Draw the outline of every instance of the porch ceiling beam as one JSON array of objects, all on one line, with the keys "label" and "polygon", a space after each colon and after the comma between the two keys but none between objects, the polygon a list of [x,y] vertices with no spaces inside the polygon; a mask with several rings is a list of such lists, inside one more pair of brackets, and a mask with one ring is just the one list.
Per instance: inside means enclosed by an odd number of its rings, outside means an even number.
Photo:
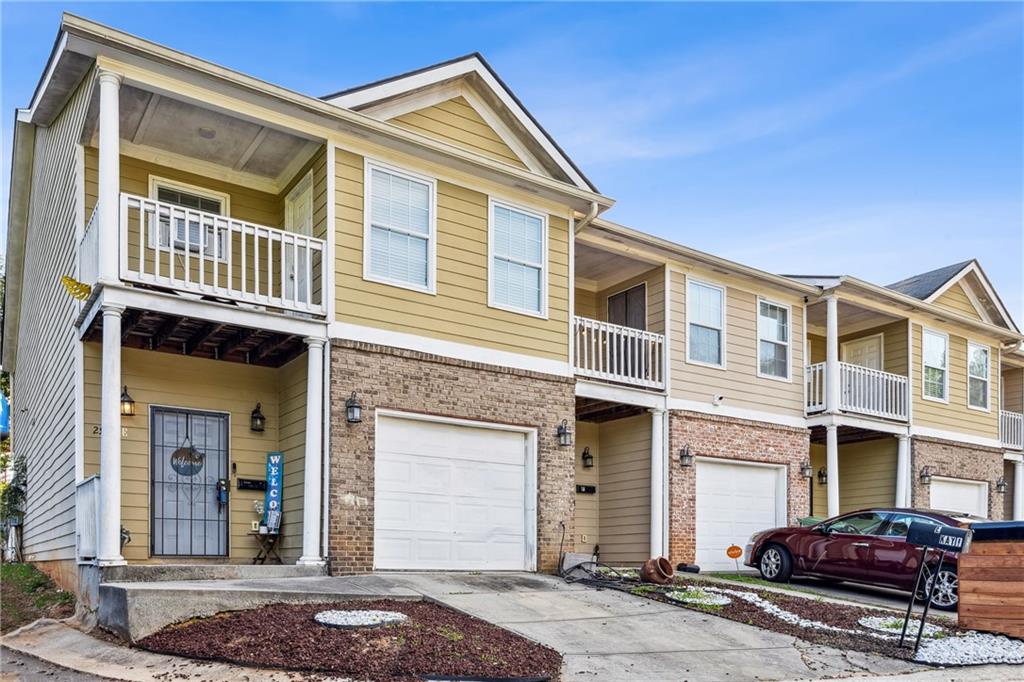
[{"label": "porch ceiling beam", "polygon": [[127,310],[122,316],[122,320],[121,343],[124,344],[133,330],[141,320],[143,316],[142,311],[134,310]]},{"label": "porch ceiling beam", "polygon": [[215,357],[219,359],[224,357],[248,341],[257,331],[250,328],[242,328],[232,337],[225,341],[217,348]]},{"label": "porch ceiling beam", "polygon": [[296,338],[294,335],[280,335],[271,337],[259,345],[253,352],[250,359],[257,362],[270,355],[289,343]]},{"label": "porch ceiling beam", "polygon": [[209,323],[202,327],[187,340],[184,345],[184,354],[191,355],[209,340],[212,336],[216,334],[224,328],[225,324]]},{"label": "porch ceiling beam", "polygon": [[234,164],[233,169],[240,172],[245,166],[262,143],[268,134],[268,128],[264,126],[260,128],[256,135]]},{"label": "porch ceiling beam", "polygon": [[150,339],[150,347],[153,349],[159,349],[177,330],[181,324],[187,320],[187,318],[172,316],[164,322],[161,326],[153,335]]}]

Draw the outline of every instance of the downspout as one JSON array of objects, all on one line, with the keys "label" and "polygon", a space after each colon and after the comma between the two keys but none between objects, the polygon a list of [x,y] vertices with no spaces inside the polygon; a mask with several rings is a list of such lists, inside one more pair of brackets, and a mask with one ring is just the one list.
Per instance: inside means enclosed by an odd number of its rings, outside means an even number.
[{"label": "downspout", "polygon": [[578,234],[595,219],[599,210],[598,202],[591,202],[590,208],[587,214],[579,221],[575,225],[575,234]]}]

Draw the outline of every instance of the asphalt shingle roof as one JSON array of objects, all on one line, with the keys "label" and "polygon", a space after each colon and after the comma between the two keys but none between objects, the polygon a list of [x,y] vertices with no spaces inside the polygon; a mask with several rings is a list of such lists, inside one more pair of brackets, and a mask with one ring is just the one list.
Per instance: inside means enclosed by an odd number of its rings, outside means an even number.
[{"label": "asphalt shingle roof", "polygon": [[970,264],[972,260],[968,260],[909,277],[885,287],[921,300],[925,300],[952,278]]}]

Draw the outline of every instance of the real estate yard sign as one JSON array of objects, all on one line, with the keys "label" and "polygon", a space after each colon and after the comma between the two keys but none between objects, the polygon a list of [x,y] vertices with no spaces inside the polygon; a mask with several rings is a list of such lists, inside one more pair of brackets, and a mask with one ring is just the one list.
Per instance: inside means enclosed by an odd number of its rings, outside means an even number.
[{"label": "real estate yard sign", "polygon": [[275,534],[279,532],[281,520],[282,506],[281,508],[283,483],[283,462],[284,456],[282,452],[269,452],[266,458],[266,479],[267,483],[265,496],[264,515],[263,521],[269,533]]}]

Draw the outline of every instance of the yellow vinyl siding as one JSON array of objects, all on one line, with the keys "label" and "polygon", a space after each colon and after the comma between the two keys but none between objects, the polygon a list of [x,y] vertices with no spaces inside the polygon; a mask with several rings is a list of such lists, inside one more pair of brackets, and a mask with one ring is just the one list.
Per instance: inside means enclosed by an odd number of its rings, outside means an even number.
[{"label": "yellow vinyl siding", "polygon": [[488,195],[443,181],[437,183],[436,296],[363,279],[363,195],[364,169],[362,157],[338,149],[336,170],[337,232],[337,317],[338,321],[563,361],[568,360],[568,219],[549,214],[548,265],[548,319],[488,307]]},{"label": "yellow vinyl siding", "polygon": [[1015,412],[1024,412],[1024,368],[1005,368],[1002,373],[1002,380],[1003,382],[1002,391],[1003,401],[1002,399],[1001,409]]},{"label": "yellow vinyl siding", "polygon": [[461,148],[524,169],[528,168],[518,156],[468,102],[464,97],[459,96],[438,104],[393,118],[389,122],[406,129]]},{"label": "yellow vinyl siding", "polygon": [[599,429],[601,463],[599,472],[601,561],[616,566],[634,566],[650,557],[650,473],[651,419],[650,415],[639,415],[622,419],[601,423]]},{"label": "yellow vinyl siding", "polygon": [[725,395],[725,404],[732,407],[797,416],[804,415],[803,392],[803,310],[798,298],[765,292],[761,296],[771,302],[791,305],[791,381],[758,377],[757,291],[753,291],[750,284],[718,275],[712,276],[695,270],[690,276],[703,282],[726,286],[726,370],[686,362],[686,287],[684,273],[673,270],[671,277],[671,318],[672,397],[710,404],[713,394]]},{"label": "yellow vinyl siding", "polygon": [[[301,548],[305,394],[305,355],[278,369],[211,360],[136,349],[122,348],[122,380],[136,402],[136,416],[122,418],[122,523],[131,531],[132,541],[122,551],[126,559],[134,562],[150,560],[150,466],[149,407],[155,405],[229,413],[229,555],[225,560],[245,563],[258,551],[256,541],[248,535],[251,521],[256,519],[252,501],[263,498],[264,492],[237,490],[237,477],[264,479],[266,453],[279,450],[285,451],[285,475],[283,535],[284,557],[296,558]],[[84,447],[86,476],[99,473],[99,426],[101,346],[96,343],[84,343]],[[267,420],[266,431],[257,434],[249,429],[250,413],[258,401]]]},{"label": "yellow vinyl siding", "polygon": [[[598,423],[576,422],[575,445],[576,452],[575,473],[575,482],[579,485],[591,485],[598,486],[596,494],[575,493],[575,515],[576,549],[581,552],[590,552],[599,542],[599,522],[600,496],[599,475],[601,459]],[[581,458],[584,447],[589,447],[594,460],[594,466],[588,469],[583,467]]]},{"label": "yellow vinyl siding", "polygon": [[[913,424],[936,429],[959,432],[994,439],[998,438],[998,399],[999,393],[998,348],[990,347],[989,393],[990,407],[988,411],[967,408],[967,338],[957,335],[952,327],[935,323],[926,328],[948,334],[948,403],[923,399],[922,325],[914,322],[912,331],[913,353],[913,377],[911,383],[911,391],[913,398]],[[983,342],[972,338],[972,342]]]},{"label": "yellow vinyl siding", "polygon": [[[608,321],[608,298],[616,294],[642,284],[646,284],[646,306],[647,326],[645,330],[663,334],[665,330],[665,321],[664,268],[658,267],[649,271],[610,286],[595,293],[576,288],[576,301],[577,315],[603,321]],[[579,296],[583,293],[582,302]]]},{"label": "yellow vinyl siding", "polygon": [[[842,344],[876,335],[882,334],[883,371],[908,377],[908,323],[904,319],[887,324],[849,334],[840,334],[840,359],[842,360]],[[808,342],[811,358],[811,364],[826,362],[826,340],[824,336],[813,334],[808,334]]]},{"label": "yellow vinyl siding", "polygon": [[947,308],[967,317],[974,320],[981,320],[983,319],[966,294],[960,282],[952,286],[935,300],[935,304]]},{"label": "yellow vinyl siding", "polygon": [[[873,507],[891,507],[895,501],[896,461],[898,443],[896,437],[891,437],[840,445],[839,452],[839,470],[840,514]],[[820,468],[825,466],[826,457],[825,446],[821,444],[811,444],[811,463],[816,475],[812,479],[812,516],[827,517],[827,486],[818,484],[817,473]]]}]

